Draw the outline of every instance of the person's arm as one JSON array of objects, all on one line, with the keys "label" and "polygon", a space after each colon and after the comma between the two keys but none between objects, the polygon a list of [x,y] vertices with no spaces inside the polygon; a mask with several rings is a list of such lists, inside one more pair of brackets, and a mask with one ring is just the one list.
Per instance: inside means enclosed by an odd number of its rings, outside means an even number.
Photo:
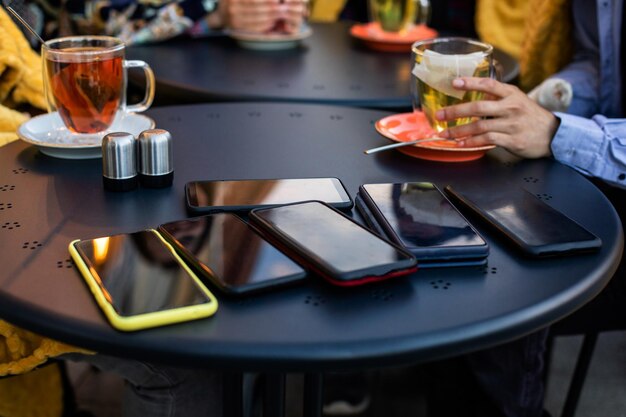
[{"label": "person's arm", "polygon": [[557,113],[556,115],[560,120],[560,125],[551,142],[551,150],[555,159],[574,168],[585,175],[599,178],[617,187],[626,188],[626,119],[610,119],[600,115],[596,115],[589,119],[567,114]]},{"label": "person's arm", "polygon": [[570,64],[549,78],[558,78],[569,82],[573,88],[573,97],[567,113],[585,117],[590,117],[600,112],[598,92],[599,88],[599,68],[600,56],[595,2],[589,2],[585,1],[576,1],[572,9],[574,22],[581,22],[572,28],[574,41],[573,49],[574,55]]},{"label": "person's arm", "polygon": [[[440,133],[443,138],[455,138],[463,146],[471,147],[491,144],[500,146],[521,157],[534,158],[553,156],[559,161],[574,168],[584,174],[600,178],[614,185],[626,188],[626,125],[626,119],[611,119],[597,115],[590,119],[562,113],[553,114],[541,107],[515,86],[501,83],[492,79],[467,77],[455,80],[453,84],[457,89],[469,91],[479,91],[488,95],[493,99],[470,102],[444,108],[436,113],[437,120],[452,120],[465,117],[481,117],[481,119],[471,123],[450,128]],[[624,173],[624,180],[620,177]]]}]

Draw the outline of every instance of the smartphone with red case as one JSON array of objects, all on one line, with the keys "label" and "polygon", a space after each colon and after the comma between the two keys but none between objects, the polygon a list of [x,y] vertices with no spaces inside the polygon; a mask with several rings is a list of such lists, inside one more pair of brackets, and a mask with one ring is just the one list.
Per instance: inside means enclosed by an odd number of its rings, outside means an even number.
[{"label": "smartphone with red case", "polygon": [[268,239],[306,269],[313,271],[333,284],[341,286],[352,286],[406,275],[417,270],[417,259],[408,251],[378,236],[349,217],[326,204],[318,201],[310,201],[263,209],[256,209],[251,212],[250,219]]}]

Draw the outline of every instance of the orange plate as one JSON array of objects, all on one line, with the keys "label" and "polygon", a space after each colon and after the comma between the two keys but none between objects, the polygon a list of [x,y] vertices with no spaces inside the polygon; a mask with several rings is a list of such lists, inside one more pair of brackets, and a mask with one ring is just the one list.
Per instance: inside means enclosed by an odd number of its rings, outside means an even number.
[{"label": "orange plate", "polygon": [[397,150],[407,155],[418,158],[435,161],[450,162],[458,162],[469,161],[481,158],[487,151],[496,147],[492,145],[471,148],[463,147],[459,147],[456,142],[447,140],[437,139],[436,133],[430,126],[423,112],[413,112],[411,113],[405,113],[389,116],[377,121],[375,125],[376,130],[382,135],[395,142],[405,142],[423,138],[433,137],[433,141],[397,148]]},{"label": "orange plate", "polygon": [[378,23],[373,22],[365,24],[357,24],[352,26],[349,33],[354,37],[363,41],[366,46],[374,50],[386,52],[407,52],[411,50],[411,45],[418,40],[433,38],[438,35],[437,31],[424,25],[415,25],[409,31],[396,33],[383,31]]}]

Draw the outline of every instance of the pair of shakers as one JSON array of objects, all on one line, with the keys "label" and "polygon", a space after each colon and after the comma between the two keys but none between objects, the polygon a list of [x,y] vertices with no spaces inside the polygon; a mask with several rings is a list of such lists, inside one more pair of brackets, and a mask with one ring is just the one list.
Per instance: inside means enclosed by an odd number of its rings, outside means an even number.
[{"label": "pair of shakers", "polygon": [[150,129],[141,132],[137,138],[126,132],[115,132],[107,134],[102,141],[103,181],[104,188],[111,191],[128,191],[136,188],[140,182],[143,187],[152,188],[161,188],[171,186],[173,181],[173,167],[172,136],[168,131],[161,129]]}]

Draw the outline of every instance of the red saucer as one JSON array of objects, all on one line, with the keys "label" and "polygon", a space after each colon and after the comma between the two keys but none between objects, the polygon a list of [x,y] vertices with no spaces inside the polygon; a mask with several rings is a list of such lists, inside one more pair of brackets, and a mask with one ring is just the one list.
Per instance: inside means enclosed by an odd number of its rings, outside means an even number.
[{"label": "red saucer", "polygon": [[423,138],[433,137],[433,141],[419,143],[412,146],[407,146],[396,149],[407,155],[418,158],[428,160],[446,162],[458,162],[469,161],[481,158],[488,150],[495,148],[495,146],[491,145],[479,147],[461,147],[454,141],[437,138],[437,132],[431,128],[423,112],[415,112],[398,114],[386,117],[376,122],[375,127],[380,134],[395,142],[405,142]]},{"label": "red saucer", "polygon": [[352,26],[349,33],[354,37],[363,41],[366,46],[374,50],[386,52],[409,52],[413,43],[419,40],[433,38],[438,35],[437,31],[424,25],[415,25],[410,30],[403,32],[387,32],[383,31],[378,23],[374,22],[364,24],[357,24]]}]

